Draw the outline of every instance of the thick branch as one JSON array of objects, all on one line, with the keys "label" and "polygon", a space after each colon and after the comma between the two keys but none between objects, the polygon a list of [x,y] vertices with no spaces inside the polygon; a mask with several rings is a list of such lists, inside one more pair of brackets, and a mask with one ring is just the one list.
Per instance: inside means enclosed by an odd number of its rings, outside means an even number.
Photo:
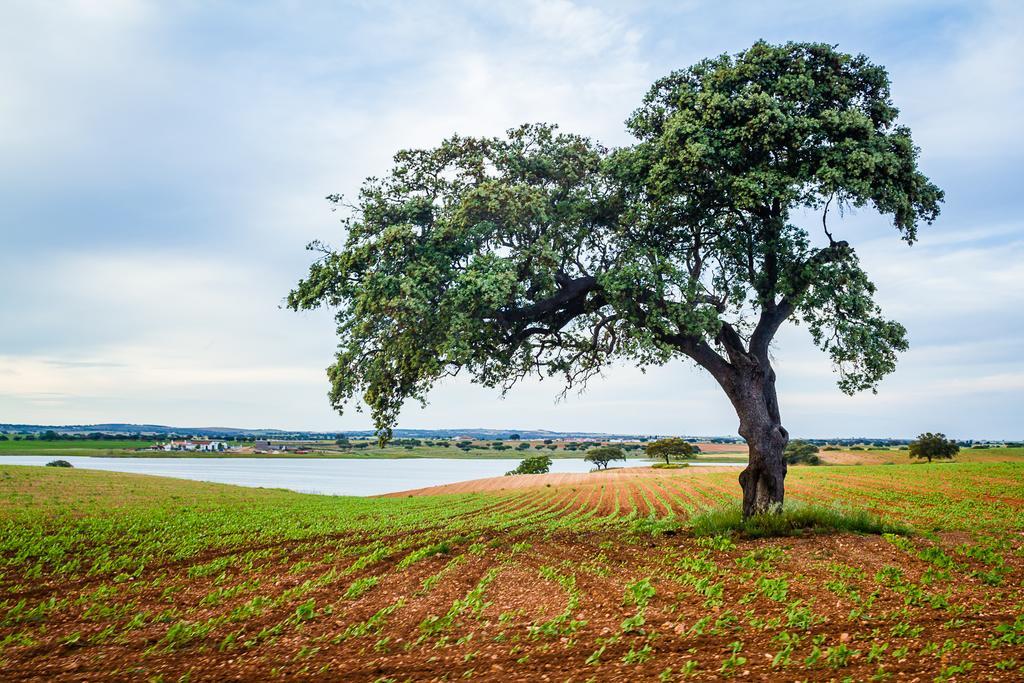
[{"label": "thick branch", "polygon": [[811,277],[807,274],[813,267],[844,260],[850,253],[849,244],[845,241],[836,241],[816,252],[802,264],[799,273],[806,274],[794,282],[790,293],[777,302],[769,302],[764,305],[757,325],[751,336],[750,353],[763,363],[767,363],[769,346],[781,324],[794,312],[797,302],[812,284]]},{"label": "thick branch", "polygon": [[736,377],[735,368],[712,348],[706,341],[697,336],[680,334],[670,335],[658,334],[659,338],[664,342],[673,346],[691,358],[712,375],[727,392],[731,389]]},{"label": "thick branch", "polygon": [[747,360],[747,350],[742,339],[739,334],[733,326],[727,322],[722,321],[720,330],[715,340],[724,347],[733,366],[738,366],[744,364]]},{"label": "thick branch", "polygon": [[592,276],[587,276],[571,279],[561,273],[556,279],[560,288],[555,294],[548,298],[525,307],[506,310],[499,313],[499,320],[505,323],[512,323],[528,321],[537,321],[563,310],[572,303],[582,303],[588,293],[597,288],[597,279]]}]

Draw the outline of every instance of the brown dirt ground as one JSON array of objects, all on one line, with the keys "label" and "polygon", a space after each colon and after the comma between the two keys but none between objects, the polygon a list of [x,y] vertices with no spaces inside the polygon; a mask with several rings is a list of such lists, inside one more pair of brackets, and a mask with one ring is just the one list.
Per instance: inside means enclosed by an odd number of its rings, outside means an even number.
[{"label": "brown dirt ground", "polygon": [[[740,541],[717,547],[683,533],[653,536],[604,527],[595,531],[572,531],[574,517],[675,511],[736,498],[738,469],[693,467],[679,470],[627,468],[594,474],[502,477],[396,494],[400,496],[479,492],[494,499],[474,516],[502,512],[513,524],[467,539],[439,526],[410,529],[384,537],[344,533],[232,549],[150,567],[136,580],[111,585],[109,577],[85,577],[68,584],[58,576],[3,576],[4,585],[27,587],[0,597],[9,606],[23,599],[31,605],[67,598],[68,604],[41,623],[6,624],[0,619],[0,641],[25,633],[32,641],[0,644],[0,681],[180,681],[325,680],[364,681],[479,680],[494,681],[647,681],[672,668],[667,680],[676,680],[683,666],[695,667],[687,680],[865,680],[882,673],[894,681],[928,681],[968,661],[972,667],[948,680],[1021,681],[1024,643],[993,646],[997,626],[1012,623],[1024,609],[1024,536],[1015,531],[1004,539],[1005,582],[993,587],[981,575],[992,568],[960,552],[962,545],[980,540],[968,530],[912,539],[914,553],[876,536],[843,535]],[[640,625],[625,631],[622,622],[638,613],[625,599],[629,584],[647,578],[655,590]],[[218,558],[258,552],[251,569],[231,564],[219,575],[197,575],[189,569]],[[210,631],[171,648],[165,638],[172,623],[210,624]],[[789,666],[773,667],[783,630],[798,639]],[[400,562],[413,550],[448,540],[448,550],[403,567]],[[797,472],[788,488],[797,497],[829,497]],[[353,562],[380,542],[387,550],[383,557],[352,571]],[[373,577],[379,582],[361,596],[344,597],[354,581]],[[869,490],[878,480],[849,473],[840,484]],[[920,551],[941,550],[956,563],[948,568],[923,558]],[[107,611],[89,610],[102,586],[115,588],[102,602]],[[432,634],[424,629],[431,619],[448,615],[450,624]],[[790,622],[793,607],[811,610],[808,623]],[[268,601],[246,617],[244,612],[257,596]],[[232,587],[239,591],[214,602],[209,596]],[[899,584],[883,579],[896,567],[903,573]],[[493,578],[474,602],[473,591],[485,577]],[[313,613],[298,619],[301,606],[312,599]],[[785,580],[783,598],[767,590]],[[136,627],[126,625],[137,614],[147,615]],[[1021,502],[1008,498],[1005,504],[1018,511]],[[568,611],[571,588],[578,602]]]},{"label": "brown dirt ground", "polygon": [[[7,646],[0,680],[11,681],[174,680],[189,672],[191,681],[294,679],[355,681],[471,679],[493,681],[654,681],[663,670],[697,662],[690,680],[717,680],[735,642],[744,660],[731,675],[736,680],[866,680],[883,666],[894,680],[932,680],[944,667],[970,659],[972,672],[952,680],[1020,681],[1019,672],[997,670],[995,662],[1013,658],[1024,661],[1024,646],[991,650],[985,645],[996,624],[1013,621],[1023,596],[1020,586],[1000,589],[1001,600],[993,600],[992,588],[963,575],[949,601],[962,611],[962,623],[952,621],[948,610],[907,606],[901,593],[875,582],[875,573],[888,566],[900,566],[908,580],[919,582],[931,566],[877,537],[840,536],[743,541],[726,550],[705,550],[697,540],[678,536],[624,538],[619,533],[558,533],[543,535],[521,530],[476,539],[401,570],[401,552],[239,623],[224,623],[202,640],[172,651],[161,645],[168,624],[155,621],[100,645],[61,645],[74,631],[93,636],[118,620],[89,617],[71,610],[52,620],[36,646]],[[232,569],[222,585],[259,580],[259,588],[217,606],[201,607],[215,579],[188,577],[184,566],[159,568],[167,577],[160,587],[124,591],[133,608],[156,614],[170,606],[164,589],[176,586],[173,605],[198,607],[188,618],[195,621],[222,614],[260,594],[277,596],[332,568],[343,570],[352,560],[316,562],[315,542],[277,548],[254,572],[242,576]],[[785,624],[788,605],[753,591],[759,578],[787,579],[790,596],[811,607],[817,623],[789,627],[756,625],[776,619]],[[720,599],[709,600],[684,579],[679,559],[702,553],[723,571],[712,579],[721,583]],[[574,577],[579,602],[568,618],[586,623],[553,635],[531,635],[531,629],[564,612],[569,596],[564,586],[541,575],[544,566]],[[429,617],[446,615],[491,571],[497,572],[483,595],[480,610],[458,612],[446,630],[426,637],[421,625]],[[621,622],[638,611],[622,599],[629,583],[648,576],[656,592],[645,612],[646,623],[624,634]],[[820,638],[820,649],[846,647],[851,652],[847,666],[801,665],[813,651],[813,639]],[[773,668],[772,660],[782,647],[774,638],[783,629],[802,639],[789,668]],[[365,635],[338,640],[345,629],[400,601],[402,605]],[[782,554],[769,567],[749,569],[736,561],[769,546]],[[358,599],[344,600],[343,593],[355,578],[380,576],[380,583]],[[860,598],[829,586],[837,577],[834,567],[854,567],[864,573],[846,583]],[[317,615],[301,623],[289,623],[298,603],[314,599]],[[871,646],[885,641],[890,653],[907,646],[904,654],[867,662]],[[923,645],[953,641],[957,649],[940,655],[919,655]],[[878,593],[868,614],[851,619],[850,611],[874,589]],[[893,635],[892,628],[903,621],[922,627],[921,635]],[[220,650],[218,645],[231,632],[251,645]],[[424,590],[422,580],[443,570],[459,558],[431,590]],[[640,651],[650,646],[650,660],[630,663],[628,653]],[[298,574],[288,569],[301,556],[314,564]],[[320,544],[319,552],[346,546],[343,540]],[[1024,559],[1014,558],[1016,576],[1024,575]],[[465,553],[470,542],[482,544],[486,550]],[[55,585],[52,595],[70,594],[67,589]],[[596,663],[591,655],[605,647]],[[279,632],[260,636],[284,623]],[[700,619],[711,617],[701,632]],[[949,586],[928,587],[940,593]],[[513,554],[513,543],[525,544]]]}]

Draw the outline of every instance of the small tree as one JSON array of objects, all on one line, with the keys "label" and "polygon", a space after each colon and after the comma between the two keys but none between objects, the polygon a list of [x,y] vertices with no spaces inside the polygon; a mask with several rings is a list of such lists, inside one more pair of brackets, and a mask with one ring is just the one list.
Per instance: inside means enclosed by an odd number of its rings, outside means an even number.
[{"label": "small tree", "polygon": [[930,463],[933,459],[952,459],[960,450],[959,445],[953,440],[947,439],[943,433],[929,433],[920,434],[909,446],[909,454],[911,458],[926,459]]},{"label": "small tree", "polygon": [[506,476],[521,474],[544,474],[549,472],[552,461],[550,457],[546,455],[538,455],[524,458],[516,469],[506,472]]},{"label": "small tree", "polygon": [[671,437],[648,443],[645,447],[646,454],[650,457],[655,458],[663,458],[668,465],[671,459],[688,459],[693,457],[694,450],[692,444],[678,437]]},{"label": "small tree", "polygon": [[614,446],[603,446],[591,449],[584,455],[584,460],[592,463],[596,465],[597,469],[606,469],[611,461],[616,460],[621,460],[625,461],[625,454],[621,448]]},{"label": "small tree", "polygon": [[802,440],[795,440],[789,442],[784,450],[784,454],[787,464],[799,464],[818,465],[821,461],[818,455],[819,450],[818,446]]}]

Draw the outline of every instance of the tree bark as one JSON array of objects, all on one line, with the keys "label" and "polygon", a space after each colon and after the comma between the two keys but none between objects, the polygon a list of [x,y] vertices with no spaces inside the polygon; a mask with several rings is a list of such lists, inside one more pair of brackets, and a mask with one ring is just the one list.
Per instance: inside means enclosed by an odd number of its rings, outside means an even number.
[{"label": "tree bark", "polygon": [[743,513],[744,519],[753,515],[780,511],[784,502],[787,467],[783,452],[789,438],[786,431],[780,424],[758,424],[744,435],[749,447],[749,464],[739,476],[739,482],[743,491]]},{"label": "tree bark", "polygon": [[781,423],[775,388],[775,375],[772,369],[757,363],[746,372],[740,373],[731,396],[740,421],[739,432],[747,442],[749,450],[749,464],[738,477],[743,493],[743,517],[747,518],[753,515],[780,511],[784,502],[787,465],[784,455],[784,450],[789,440],[788,432]]},{"label": "tree bark", "polygon": [[763,313],[748,350],[734,329],[725,323],[716,340],[725,350],[729,358],[728,362],[701,339],[680,335],[663,337],[711,373],[729,397],[740,420],[739,432],[749,446],[749,464],[738,477],[743,492],[743,517],[747,518],[753,515],[780,511],[784,500],[787,465],[783,452],[790,436],[782,425],[775,386],[775,374],[768,355],[768,347],[774,332],[791,311],[789,307],[773,306]]}]

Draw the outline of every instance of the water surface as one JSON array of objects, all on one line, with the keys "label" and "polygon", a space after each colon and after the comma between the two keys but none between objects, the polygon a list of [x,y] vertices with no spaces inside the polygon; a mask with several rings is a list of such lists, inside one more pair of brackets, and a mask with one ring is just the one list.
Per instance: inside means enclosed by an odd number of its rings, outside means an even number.
[{"label": "water surface", "polygon": [[[353,459],[294,458],[282,459],[260,458],[149,458],[66,456],[1,456],[0,464],[25,465],[43,465],[57,458],[65,460],[77,468],[135,473],[255,487],[283,488],[305,493],[368,496],[489,477],[500,476],[517,466],[521,459],[482,459],[478,460],[441,458]],[[581,458],[560,458],[552,460],[551,473],[582,473],[590,471],[592,465]],[[650,461],[630,459],[627,466],[650,466]],[[731,463],[708,463],[699,466],[738,466]]]}]

